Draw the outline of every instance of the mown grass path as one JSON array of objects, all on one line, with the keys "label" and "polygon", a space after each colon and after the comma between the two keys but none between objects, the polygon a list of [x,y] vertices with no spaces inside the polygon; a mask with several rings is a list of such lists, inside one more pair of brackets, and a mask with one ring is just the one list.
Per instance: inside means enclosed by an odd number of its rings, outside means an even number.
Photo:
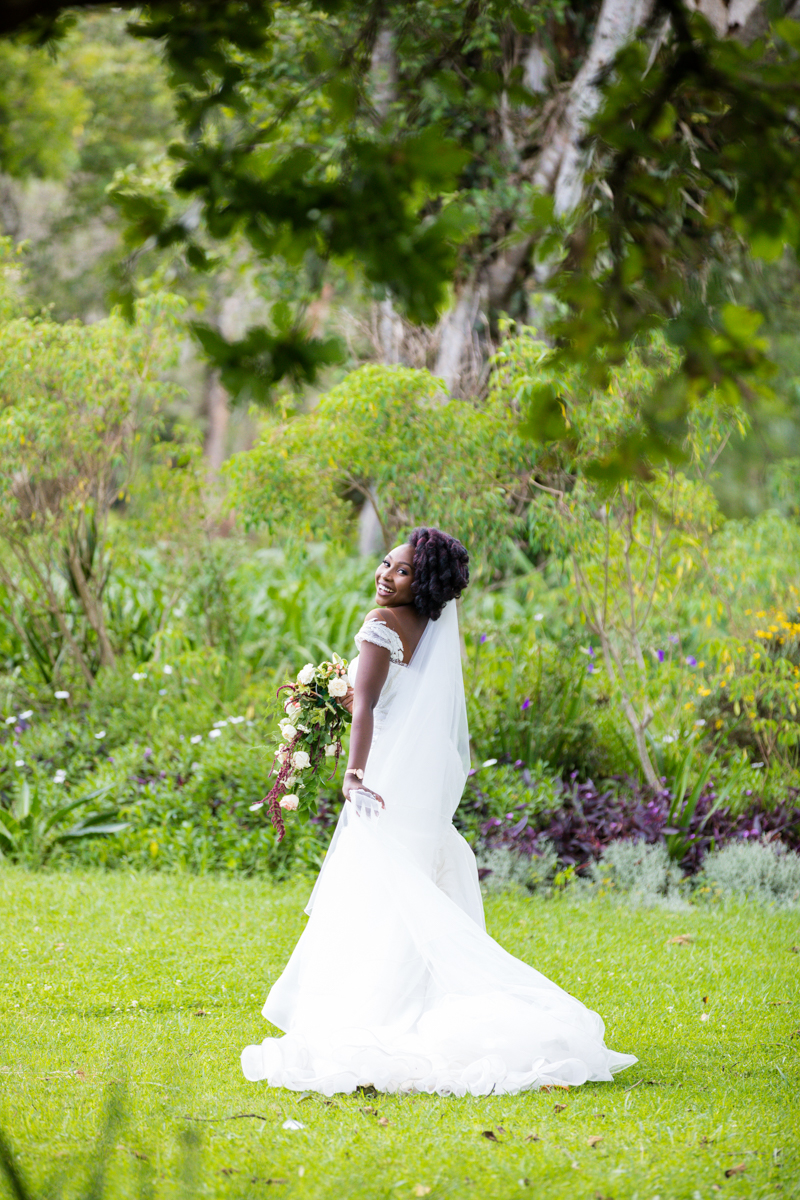
[{"label": "mown grass path", "polygon": [[[458,1099],[423,1096],[308,1098],[247,1083],[239,1073],[239,1049],[269,1033],[259,1011],[269,984],[281,970],[302,927],[307,881],[278,886],[265,881],[127,874],[41,874],[1,867],[0,883],[0,1120],[38,1197],[55,1174],[61,1177],[65,1197],[81,1195],[111,1080],[122,1080],[124,1120],[105,1152],[108,1197],[155,1196],[382,1198],[441,1197],[685,1198],[800,1196],[800,952],[798,914],[775,914],[753,907],[633,911],[605,899],[573,904],[508,895],[487,901],[488,928],[506,946],[605,1015],[609,1045],[638,1054],[640,1063],[613,1082],[564,1092]],[[281,1128],[290,1117],[304,1125],[299,1131]]]}]

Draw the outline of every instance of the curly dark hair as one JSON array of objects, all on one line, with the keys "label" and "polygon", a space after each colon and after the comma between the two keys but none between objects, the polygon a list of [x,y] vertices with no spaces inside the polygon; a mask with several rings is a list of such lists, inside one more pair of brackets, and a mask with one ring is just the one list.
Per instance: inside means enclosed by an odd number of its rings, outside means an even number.
[{"label": "curly dark hair", "polygon": [[409,535],[408,542],[414,550],[413,561],[414,575],[412,590],[417,611],[433,620],[438,620],[446,603],[459,596],[469,583],[469,554],[460,541],[436,528],[430,527],[418,527]]}]

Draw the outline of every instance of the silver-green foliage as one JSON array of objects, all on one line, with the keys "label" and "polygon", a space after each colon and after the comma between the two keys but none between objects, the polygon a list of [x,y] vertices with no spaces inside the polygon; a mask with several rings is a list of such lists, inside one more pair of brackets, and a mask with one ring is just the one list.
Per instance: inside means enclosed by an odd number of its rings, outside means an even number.
[{"label": "silver-green foliage", "polygon": [[557,855],[550,843],[544,843],[538,855],[527,856],[510,847],[496,846],[478,852],[478,868],[488,871],[483,880],[483,887],[490,892],[504,892],[521,886],[533,892],[550,890],[557,868]]},{"label": "silver-green foliage", "polygon": [[605,849],[601,860],[592,867],[593,878],[601,890],[614,891],[623,894],[633,903],[646,907],[665,905],[672,907],[681,905],[680,886],[682,878],[680,870],[671,860],[666,846],[660,843],[648,844],[641,841],[620,840],[610,843]]},{"label": "silver-green foliage", "polygon": [[779,843],[762,840],[750,842],[732,842],[707,856],[704,865],[703,877],[706,884],[718,889],[725,895],[743,897],[778,906],[800,907],[800,855]]}]

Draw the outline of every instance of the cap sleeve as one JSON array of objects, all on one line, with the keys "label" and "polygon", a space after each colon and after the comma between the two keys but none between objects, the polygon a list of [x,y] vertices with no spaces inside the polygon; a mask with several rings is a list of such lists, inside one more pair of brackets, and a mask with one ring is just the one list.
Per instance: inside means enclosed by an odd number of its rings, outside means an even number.
[{"label": "cap sleeve", "polygon": [[354,639],[359,652],[364,641],[380,646],[389,650],[391,662],[398,663],[403,663],[403,649],[402,642],[397,632],[381,621],[376,618],[371,618],[364,623]]}]

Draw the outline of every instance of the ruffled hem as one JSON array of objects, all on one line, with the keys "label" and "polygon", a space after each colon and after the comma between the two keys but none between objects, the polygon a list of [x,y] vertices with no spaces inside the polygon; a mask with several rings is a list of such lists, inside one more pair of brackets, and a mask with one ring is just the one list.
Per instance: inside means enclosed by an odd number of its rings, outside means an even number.
[{"label": "ruffled hem", "polygon": [[528,1070],[515,1070],[501,1056],[488,1055],[461,1065],[446,1061],[441,1055],[420,1050],[381,1046],[368,1034],[353,1030],[340,1040],[337,1047],[326,1046],[323,1055],[316,1051],[303,1036],[296,1034],[266,1039],[263,1043],[246,1047],[241,1055],[242,1071],[250,1082],[266,1081],[269,1086],[299,1091],[313,1091],[329,1097],[337,1093],[351,1093],[360,1087],[374,1086],[381,1093],[425,1093],[449,1096],[508,1094],[554,1086],[565,1087],[581,1085],[589,1081],[611,1081],[614,1074],[636,1063],[635,1056],[617,1053],[600,1046],[594,1062],[588,1063],[577,1057],[548,1062],[544,1057],[532,1061]]}]

